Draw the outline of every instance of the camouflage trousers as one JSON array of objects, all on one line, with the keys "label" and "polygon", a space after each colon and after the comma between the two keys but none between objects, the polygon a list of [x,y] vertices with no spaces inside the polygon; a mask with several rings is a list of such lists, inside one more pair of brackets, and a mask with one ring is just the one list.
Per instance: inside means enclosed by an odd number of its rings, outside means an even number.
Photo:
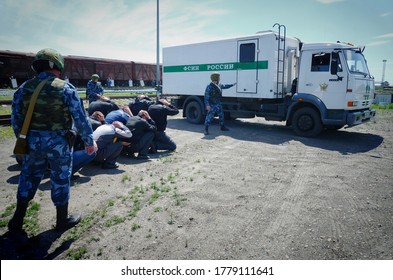
[{"label": "camouflage trousers", "polygon": [[64,132],[39,131],[30,131],[27,138],[29,149],[29,153],[23,157],[22,168],[20,175],[17,196],[17,200],[23,202],[27,202],[33,199],[42,179],[49,168],[51,185],[51,198],[55,206],[62,206],[68,202],[70,195],[70,179],[72,167],[72,151],[67,142]]},{"label": "camouflage trousers", "polygon": [[214,118],[216,113],[218,114],[220,126],[224,126],[224,115],[223,111],[222,106],[221,104],[214,104],[209,107],[211,107],[209,112],[207,114],[205,120],[205,126],[209,126]]}]

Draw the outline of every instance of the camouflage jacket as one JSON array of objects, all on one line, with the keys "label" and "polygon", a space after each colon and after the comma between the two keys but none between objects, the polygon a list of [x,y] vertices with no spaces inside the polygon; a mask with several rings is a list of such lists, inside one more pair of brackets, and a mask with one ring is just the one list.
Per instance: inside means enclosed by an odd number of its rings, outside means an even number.
[{"label": "camouflage jacket", "polygon": [[104,90],[102,86],[101,82],[93,82],[91,79],[87,84],[86,90],[86,94],[89,101],[89,103],[93,102],[98,100],[97,94],[102,95],[104,94]]},{"label": "camouflage jacket", "polygon": [[212,82],[206,87],[204,98],[205,107],[206,106],[211,106],[209,105],[219,104],[222,96],[222,89],[227,89],[233,86],[233,84],[228,84],[222,85],[224,84],[218,84],[218,85]]}]

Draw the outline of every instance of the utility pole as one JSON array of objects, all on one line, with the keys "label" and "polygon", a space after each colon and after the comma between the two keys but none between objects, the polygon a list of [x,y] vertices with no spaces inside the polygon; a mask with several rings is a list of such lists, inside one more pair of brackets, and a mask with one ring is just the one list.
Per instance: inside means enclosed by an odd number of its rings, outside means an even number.
[{"label": "utility pole", "polygon": [[156,29],[157,34],[156,43],[157,43],[156,48],[156,88],[156,97],[158,101],[160,94],[160,53],[159,34],[159,0],[157,0],[157,20],[156,18],[157,24]]},{"label": "utility pole", "polygon": [[382,76],[381,85],[383,88],[385,80],[385,76],[386,64],[387,60],[383,60],[383,67]]}]

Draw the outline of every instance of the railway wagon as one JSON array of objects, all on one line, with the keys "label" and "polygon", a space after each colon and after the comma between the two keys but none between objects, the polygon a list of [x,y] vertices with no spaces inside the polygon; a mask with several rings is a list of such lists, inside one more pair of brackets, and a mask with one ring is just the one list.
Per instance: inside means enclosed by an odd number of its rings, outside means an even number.
[{"label": "railway wagon", "polygon": [[[151,86],[156,78],[156,65],[147,63],[109,59],[69,55],[64,57],[65,61],[65,69],[63,70],[61,78],[68,79],[71,83],[77,87],[85,87],[92,74],[97,73],[101,78],[101,82],[106,85],[105,81],[110,77],[114,82],[114,87],[120,87],[139,86],[141,85],[140,81],[143,80],[145,86]],[[0,88],[12,88],[21,84],[25,81],[35,76],[35,72],[30,67],[32,61],[36,53],[19,52],[4,50],[0,50]]]}]

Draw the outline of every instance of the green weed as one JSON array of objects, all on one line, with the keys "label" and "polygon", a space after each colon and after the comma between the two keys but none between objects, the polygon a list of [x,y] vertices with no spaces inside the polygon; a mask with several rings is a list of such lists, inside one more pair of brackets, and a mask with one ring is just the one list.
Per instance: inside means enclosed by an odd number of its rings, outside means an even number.
[{"label": "green weed", "polygon": [[87,253],[87,248],[85,245],[74,250],[71,250],[67,252],[67,256],[69,260],[80,260],[84,258]]},{"label": "green weed", "polygon": [[0,126],[0,141],[4,141],[3,140],[15,138],[15,135],[11,126]]},{"label": "green weed", "polygon": [[373,109],[386,110],[393,110],[393,103],[389,103],[391,104],[384,104],[386,105],[380,104],[373,104],[372,107]]},{"label": "green weed", "polygon": [[148,201],[149,204],[153,204],[160,196],[161,195],[157,192],[156,192],[152,194]]},{"label": "green weed", "polygon": [[141,225],[134,223],[133,223],[131,227],[131,230],[134,231],[141,228]]},{"label": "green weed", "polygon": [[2,218],[6,218],[10,216],[14,213],[16,207],[16,203],[12,203],[11,205],[7,206],[5,210],[0,214],[0,228],[6,227],[9,219],[4,219]]},{"label": "green weed", "polygon": [[126,218],[122,217],[116,215],[112,217],[105,222],[105,226],[108,227],[110,227],[121,223],[125,221],[125,219]]},{"label": "green weed", "polygon": [[179,206],[183,203],[181,202],[188,200],[177,193],[176,192],[173,195],[174,200],[175,198],[175,205],[177,206]]},{"label": "green weed", "polygon": [[170,191],[172,189],[168,186],[165,186],[161,188],[161,192],[166,193]]},{"label": "green weed", "polygon": [[95,223],[96,219],[94,218],[98,215],[98,211],[94,211],[91,215],[87,216],[81,220],[81,222],[77,225],[78,226],[73,228],[69,231],[69,235],[64,239],[64,241],[71,240],[76,240],[91,228],[92,228]]},{"label": "green weed", "polygon": [[29,207],[27,210],[26,215],[24,221],[24,227],[27,233],[28,232],[29,232],[33,234],[37,234],[39,231],[38,217],[38,213],[40,209],[40,204],[36,202],[32,201],[29,203]]},{"label": "green weed", "polygon": [[129,174],[124,174],[122,177],[121,183],[122,182],[123,183],[127,181],[131,181],[131,176],[127,175]]}]

